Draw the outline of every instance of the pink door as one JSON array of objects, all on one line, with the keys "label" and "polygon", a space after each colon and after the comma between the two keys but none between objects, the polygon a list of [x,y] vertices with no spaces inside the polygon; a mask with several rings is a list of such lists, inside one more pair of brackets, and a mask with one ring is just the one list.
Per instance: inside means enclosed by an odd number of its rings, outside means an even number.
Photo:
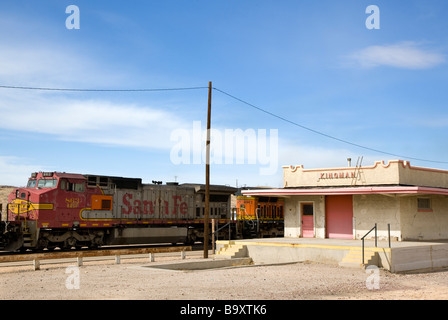
[{"label": "pink door", "polygon": [[343,195],[339,196],[326,196],[326,234],[327,238],[346,239],[353,239],[353,204],[352,195]]},{"label": "pink door", "polygon": [[302,223],[302,237],[307,238],[313,238],[314,236],[314,211],[313,204],[311,203],[301,203]]}]

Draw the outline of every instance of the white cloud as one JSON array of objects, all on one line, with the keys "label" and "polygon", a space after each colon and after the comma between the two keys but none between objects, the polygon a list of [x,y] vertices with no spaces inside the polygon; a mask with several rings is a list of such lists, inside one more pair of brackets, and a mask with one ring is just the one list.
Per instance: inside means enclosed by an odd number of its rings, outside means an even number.
[{"label": "white cloud", "polygon": [[26,160],[13,156],[0,156],[0,185],[21,186],[25,186],[31,173],[38,171],[46,171],[45,168],[39,165],[25,164]]},{"label": "white cloud", "polygon": [[380,45],[370,46],[354,53],[348,57],[351,62],[362,67],[369,68],[381,66],[385,66],[408,69],[426,69],[434,67],[445,62],[445,55],[438,53],[432,51],[424,48],[419,44],[415,42],[410,41],[408,42],[402,42],[390,45]]},{"label": "white cloud", "polygon": [[[132,102],[117,102],[113,99],[116,95],[98,98],[86,99],[84,94],[76,95],[72,93],[45,91],[0,89],[0,128],[10,130],[48,134],[59,140],[105,144],[110,145],[168,149],[171,145],[169,138],[172,131],[184,127],[184,121],[175,111],[177,104],[171,101],[162,103]],[[29,44],[17,43],[13,46],[0,45],[0,84],[7,85],[66,88],[90,88],[113,87],[120,83],[128,83],[129,77],[115,68],[110,69],[94,59],[53,43],[42,47],[35,47]],[[182,109],[187,110],[189,104],[185,102]]]},{"label": "white cloud", "polygon": [[[44,47],[29,45],[17,44],[13,46],[0,45],[0,79],[4,84],[13,85],[31,85],[44,87],[53,85],[62,86],[72,83],[77,80],[82,79],[90,83],[101,75],[97,67],[88,59],[72,53],[69,49],[65,49],[54,45]],[[83,74],[90,76],[86,77],[82,77]]]},{"label": "white cloud", "polygon": [[39,95],[34,93],[26,93],[20,96],[3,95],[0,101],[0,128],[11,130],[40,133],[52,135],[57,139],[63,140],[124,146],[158,148],[170,148],[170,132],[183,126],[183,121],[172,112],[143,105],[114,103],[106,100],[81,100]]}]

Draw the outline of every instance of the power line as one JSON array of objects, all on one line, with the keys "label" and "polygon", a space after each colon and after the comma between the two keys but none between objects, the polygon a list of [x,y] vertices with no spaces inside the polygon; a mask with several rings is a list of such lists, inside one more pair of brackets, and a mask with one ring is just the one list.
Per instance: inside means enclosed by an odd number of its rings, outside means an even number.
[{"label": "power line", "polygon": [[0,88],[7,89],[35,90],[40,91],[54,91],[77,92],[145,92],[168,91],[180,91],[191,90],[204,89],[209,88],[205,86],[201,87],[191,87],[169,88],[153,88],[131,89],[97,89],[75,88],[60,88],[42,87],[20,86],[12,86],[0,85]]},{"label": "power line", "polygon": [[[433,163],[448,164],[448,161],[440,161],[413,157],[396,154],[362,145],[327,134],[305,126],[279,115],[257,106],[235,96],[217,88],[213,87],[212,89],[217,91],[231,98],[271,116],[300,128],[336,141],[353,146],[374,152],[400,158]],[[204,86],[169,88],[153,88],[131,89],[100,89],[78,88],[60,88],[42,87],[20,86],[14,86],[0,85],[0,89],[13,89],[28,90],[51,91],[76,92],[149,92],[172,91],[180,91],[204,89],[208,89],[210,87]]]},{"label": "power line", "polygon": [[372,148],[355,143],[342,139],[336,137],[316,130],[302,125],[296,122],[279,115],[273,113],[241,99],[228,93],[224,91],[214,87],[213,89],[238,101],[260,111],[283,121],[311,132],[325,137],[331,139],[353,146],[367,150],[391,156],[397,157],[401,159],[407,159],[425,162],[448,164],[448,161],[441,161],[425,159],[400,155]]}]

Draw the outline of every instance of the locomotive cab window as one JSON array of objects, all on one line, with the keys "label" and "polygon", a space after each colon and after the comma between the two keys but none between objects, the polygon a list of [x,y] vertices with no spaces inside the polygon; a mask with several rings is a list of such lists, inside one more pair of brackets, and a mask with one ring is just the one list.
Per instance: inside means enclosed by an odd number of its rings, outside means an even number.
[{"label": "locomotive cab window", "polygon": [[38,188],[52,188],[56,187],[57,183],[57,179],[39,179],[37,185]]},{"label": "locomotive cab window", "polygon": [[84,192],[85,190],[85,184],[83,183],[72,183],[66,180],[61,180],[60,185],[60,189],[62,190],[78,192]]},{"label": "locomotive cab window", "polygon": [[85,183],[74,183],[74,191],[77,192],[83,192],[85,191],[84,184]]},{"label": "locomotive cab window", "polygon": [[27,186],[28,188],[32,188],[36,187],[37,181],[36,179],[30,179],[28,182]]}]

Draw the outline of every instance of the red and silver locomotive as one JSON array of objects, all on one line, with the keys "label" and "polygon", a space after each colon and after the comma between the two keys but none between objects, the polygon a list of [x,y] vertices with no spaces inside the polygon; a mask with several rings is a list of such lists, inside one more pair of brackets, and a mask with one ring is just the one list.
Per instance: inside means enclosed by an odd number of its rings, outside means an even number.
[{"label": "red and silver locomotive", "polygon": [[[204,185],[170,183],[163,185],[157,182],[152,184],[143,184],[141,179],[53,172],[40,172],[32,174],[26,187],[16,189],[9,195],[6,221],[0,222],[0,247],[11,251],[19,249],[45,249],[83,247],[97,247],[103,245],[153,243],[192,243],[197,240],[203,240],[205,190]],[[219,223],[226,223],[230,220],[231,202],[230,197],[237,189],[225,186],[210,186],[210,218],[218,219]]]}]

